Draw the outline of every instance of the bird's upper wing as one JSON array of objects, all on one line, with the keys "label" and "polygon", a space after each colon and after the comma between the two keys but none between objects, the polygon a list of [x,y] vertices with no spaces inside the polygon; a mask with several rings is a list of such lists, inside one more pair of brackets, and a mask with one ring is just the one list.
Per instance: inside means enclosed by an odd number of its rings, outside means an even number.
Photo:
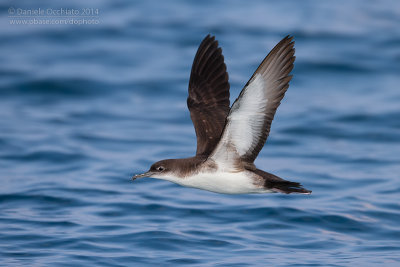
[{"label": "bird's upper wing", "polygon": [[244,165],[251,166],[265,143],[270,131],[270,127],[276,111],[288,87],[292,76],[289,74],[293,68],[293,64],[295,59],[294,52],[294,43],[291,37],[287,36],[275,46],[262,62],[248,82],[234,103],[229,113],[223,133],[219,143],[210,156],[214,161],[224,163],[219,166],[224,166],[229,170],[234,170]]},{"label": "bird's upper wing", "polygon": [[197,147],[196,156],[208,156],[219,142],[229,110],[230,103],[229,96],[229,90],[230,86],[228,80],[228,76],[222,53],[222,49],[218,47],[218,43],[215,38],[207,35],[202,42],[199,47],[193,62],[189,84],[189,94],[187,103],[195,129],[197,138]]}]

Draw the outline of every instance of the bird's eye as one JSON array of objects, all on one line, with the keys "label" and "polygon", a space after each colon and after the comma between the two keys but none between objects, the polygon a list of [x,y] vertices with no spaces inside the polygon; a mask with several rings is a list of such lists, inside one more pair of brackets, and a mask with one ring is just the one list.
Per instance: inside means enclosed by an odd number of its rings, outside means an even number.
[{"label": "bird's eye", "polygon": [[163,171],[164,169],[164,167],[160,166],[156,169],[159,171]]}]

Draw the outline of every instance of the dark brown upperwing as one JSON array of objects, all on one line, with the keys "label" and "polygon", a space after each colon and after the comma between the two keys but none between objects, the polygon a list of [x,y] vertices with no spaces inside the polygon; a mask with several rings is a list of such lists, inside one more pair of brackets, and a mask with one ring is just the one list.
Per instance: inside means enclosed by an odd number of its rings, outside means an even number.
[{"label": "dark brown upperwing", "polygon": [[214,36],[207,35],[202,42],[199,47],[193,62],[189,84],[189,94],[187,103],[195,129],[197,138],[197,147],[196,156],[208,156],[212,151],[220,139],[225,123],[226,118],[230,108],[228,75],[221,48],[219,48]]}]

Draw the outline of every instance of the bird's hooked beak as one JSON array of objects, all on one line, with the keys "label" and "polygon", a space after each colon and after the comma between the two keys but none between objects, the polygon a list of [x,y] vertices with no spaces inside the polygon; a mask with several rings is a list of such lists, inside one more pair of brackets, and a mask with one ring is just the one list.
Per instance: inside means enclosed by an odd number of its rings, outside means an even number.
[{"label": "bird's hooked beak", "polygon": [[132,181],[134,181],[136,179],[140,178],[149,177],[153,175],[154,173],[155,172],[148,171],[148,172],[141,174],[135,175],[132,177]]}]

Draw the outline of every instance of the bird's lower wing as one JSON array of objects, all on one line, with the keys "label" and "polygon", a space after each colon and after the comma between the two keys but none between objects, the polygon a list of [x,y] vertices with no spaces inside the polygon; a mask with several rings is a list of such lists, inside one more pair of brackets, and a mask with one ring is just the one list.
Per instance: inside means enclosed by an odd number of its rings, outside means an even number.
[{"label": "bird's lower wing", "polygon": [[289,35],[277,44],[259,66],[242,91],[230,109],[220,141],[210,156],[213,161],[217,162],[227,170],[235,171],[244,168],[244,165],[252,165],[255,159],[266,142],[275,113],[289,85],[291,78],[289,74],[293,68],[294,56],[294,43]]}]

